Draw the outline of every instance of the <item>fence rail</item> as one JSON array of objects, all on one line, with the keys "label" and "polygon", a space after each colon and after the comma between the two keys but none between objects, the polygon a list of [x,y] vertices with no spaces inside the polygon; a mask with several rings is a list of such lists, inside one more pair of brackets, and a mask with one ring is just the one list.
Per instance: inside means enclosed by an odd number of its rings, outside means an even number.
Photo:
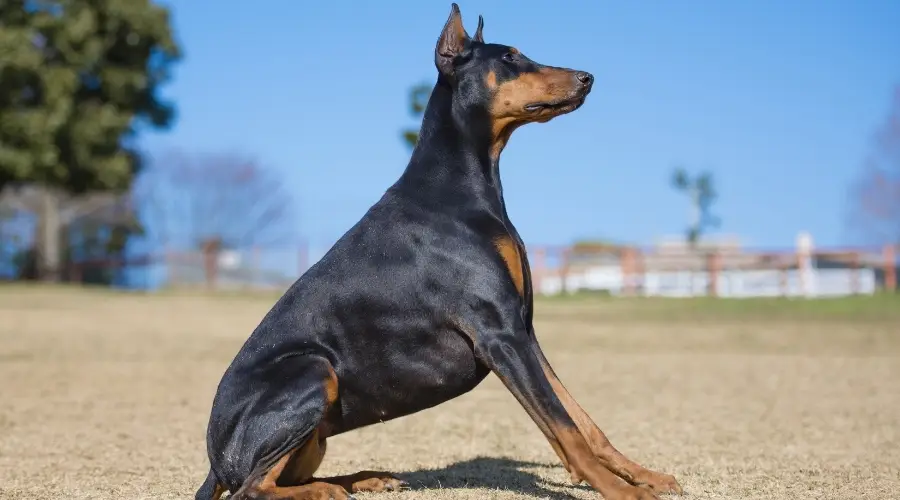
[{"label": "fence rail", "polygon": [[[636,247],[582,246],[573,247],[531,246],[528,250],[534,292],[540,296],[592,291],[624,296],[709,296],[732,297],[775,296],[834,296],[875,293],[880,290],[897,291],[899,247],[771,251],[757,251],[742,249],[643,249]],[[308,246],[282,249],[251,248],[247,250],[209,252],[187,251],[140,255],[124,259],[86,259],[68,263],[65,275],[70,282],[89,281],[84,277],[104,274],[114,276],[113,285],[131,288],[199,288],[221,290],[284,290],[307,270],[314,260]]]},{"label": "fence rail", "polygon": [[[749,251],[741,249],[710,249],[646,250],[633,247],[604,248],[544,247],[531,249],[533,285],[536,293],[548,295],[587,291],[602,291],[615,295],[750,297],[755,296],[836,296],[874,293],[880,290],[897,291],[898,246],[886,246],[881,248],[771,251]],[[552,254],[555,264],[545,264]]]}]

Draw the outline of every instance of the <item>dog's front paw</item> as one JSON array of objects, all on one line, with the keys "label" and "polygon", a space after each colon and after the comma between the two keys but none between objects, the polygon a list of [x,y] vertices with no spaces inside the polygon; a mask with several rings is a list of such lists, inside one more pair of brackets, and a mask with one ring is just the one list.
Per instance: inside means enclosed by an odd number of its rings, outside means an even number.
[{"label": "dog's front paw", "polygon": [[614,496],[610,496],[609,500],[660,500],[658,496],[654,492],[647,488],[628,485],[618,493],[620,494]]},{"label": "dog's front paw", "polygon": [[683,494],[683,489],[674,476],[656,472],[650,471],[647,475],[636,479],[636,484],[651,490],[656,493],[667,494]]}]

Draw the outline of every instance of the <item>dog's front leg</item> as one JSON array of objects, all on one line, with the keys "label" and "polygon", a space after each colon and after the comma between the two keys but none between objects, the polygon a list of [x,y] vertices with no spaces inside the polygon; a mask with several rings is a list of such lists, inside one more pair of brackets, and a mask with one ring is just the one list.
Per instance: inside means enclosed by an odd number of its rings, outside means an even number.
[{"label": "dog's front leg", "polygon": [[533,345],[534,340],[529,336],[521,318],[517,318],[518,327],[513,331],[478,331],[476,344],[479,358],[496,374],[524,408],[544,434],[573,478],[584,479],[607,500],[658,500],[657,496],[649,490],[626,484],[601,464],[592,452],[588,443],[556,394]]},{"label": "dog's front leg", "polygon": [[[660,493],[680,493],[684,492],[676,479],[672,476],[647,469],[626,457],[613,446],[603,432],[577,402],[564,386],[550,365],[536,340],[532,344],[543,371],[546,375],[555,393],[575,423],[581,434],[585,437],[592,452],[604,466],[633,485],[643,486]],[[575,484],[581,482],[582,478],[573,475],[572,480]]]}]

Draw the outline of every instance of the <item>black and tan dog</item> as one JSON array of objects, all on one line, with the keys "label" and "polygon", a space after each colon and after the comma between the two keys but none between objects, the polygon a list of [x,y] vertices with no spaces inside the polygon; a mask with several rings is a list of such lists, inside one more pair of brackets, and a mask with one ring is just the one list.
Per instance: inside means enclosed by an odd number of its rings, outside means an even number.
[{"label": "black and tan dog", "polygon": [[430,408],[472,390],[492,371],[510,390],[545,435],[575,482],[587,481],[608,500],[656,498],[656,493],[682,491],[674,477],[644,469],[618,452],[558,380],[539,346],[532,325],[532,288],[524,244],[507,215],[499,173],[499,156],[514,129],[529,122],[545,122],[582,106],[594,80],[590,73],[536,64],[513,47],[483,42],[481,17],[474,38],[465,32],[455,3],[434,51],[439,76],[425,111],[418,144],[403,175],[351,229],[281,297],[246,342],[222,378],[215,397],[206,437],[211,470],[195,499],[216,500],[228,489],[236,499],[338,500],[352,498],[352,492],[402,489],[405,483],[389,473],[368,471],[342,477],[316,478],[328,437]]}]

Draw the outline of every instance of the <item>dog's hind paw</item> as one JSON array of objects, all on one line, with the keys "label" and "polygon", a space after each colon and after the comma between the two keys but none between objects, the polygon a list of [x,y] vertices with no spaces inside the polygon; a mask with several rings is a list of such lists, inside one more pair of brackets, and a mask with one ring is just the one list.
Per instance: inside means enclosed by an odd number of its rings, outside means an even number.
[{"label": "dog's hind paw", "polygon": [[409,489],[409,484],[405,481],[387,472],[365,471],[355,475],[351,490],[353,493],[362,492],[371,492],[400,491]]}]

